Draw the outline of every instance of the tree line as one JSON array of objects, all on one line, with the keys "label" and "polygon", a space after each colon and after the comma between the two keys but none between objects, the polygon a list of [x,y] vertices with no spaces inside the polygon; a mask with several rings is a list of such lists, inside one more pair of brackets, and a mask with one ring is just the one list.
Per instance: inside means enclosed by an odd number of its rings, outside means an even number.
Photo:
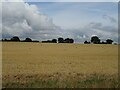
[{"label": "tree line", "polygon": [[[62,39],[64,38],[59,38],[57,39],[48,40],[46,41],[42,41],[42,43],[74,43],[74,40],[71,38]],[[20,40],[18,36],[15,36],[10,39],[2,39],[2,41],[13,42],[13,41],[16,42],[38,42],[40,41],[35,41],[30,38],[26,38],[25,40]]]},{"label": "tree line", "polygon": [[107,41],[102,41],[98,38],[100,37],[94,36],[92,38],[91,36],[91,41],[85,41],[84,44],[92,44],[90,43],[97,44],[112,44],[113,42],[113,40],[109,39],[105,40]]},{"label": "tree line", "polygon": [[15,36],[10,39],[2,39],[2,41],[13,42],[40,42],[38,41],[32,40],[31,38],[27,38],[24,40],[20,40],[18,36]]},{"label": "tree line", "polygon": [[67,38],[65,39],[60,37],[60,38],[57,39],[59,40],[55,39],[44,41],[41,42],[45,43],[74,43],[74,40],[71,38]]},{"label": "tree line", "polygon": [[[90,43],[95,44],[111,44],[114,42],[112,41],[114,40],[108,39],[105,41],[101,41],[100,38],[96,36],[92,36],[90,41],[85,41],[84,44],[92,44]],[[44,41],[40,41],[43,43],[74,43],[74,39],[70,38],[67,38],[65,39],[61,37],[57,38],[59,39],[55,39]],[[13,43],[13,41],[16,42],[40,42],[38,41],[32,40],[31,38],[27,38],[24,40],[19,40],[21,39],[17,36],[15,36],[10,39],[2,39],[2,41],[7,41],[8,42],[12,41]]]}]

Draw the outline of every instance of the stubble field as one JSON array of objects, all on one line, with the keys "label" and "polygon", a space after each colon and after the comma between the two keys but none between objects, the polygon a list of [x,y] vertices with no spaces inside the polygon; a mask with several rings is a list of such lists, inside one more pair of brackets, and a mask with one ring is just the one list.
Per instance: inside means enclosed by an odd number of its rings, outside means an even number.
[{"label": "stubble field", "polygon": [[94,88],[99,87],[118,87],[118,45],[106,45],[82,44],[67,44],[37,43],[14,42],[13,42],[3,42],[2,45],[2,73],[3,87],[27,87],[32,88],[30,87],[51,88],[86,88],[90,87]]}]

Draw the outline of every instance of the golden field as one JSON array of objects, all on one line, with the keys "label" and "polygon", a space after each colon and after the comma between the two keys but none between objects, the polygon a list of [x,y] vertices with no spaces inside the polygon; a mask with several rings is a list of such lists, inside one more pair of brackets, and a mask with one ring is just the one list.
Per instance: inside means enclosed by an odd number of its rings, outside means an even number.
[{"label": "golden field", "polygon": [[[58,87],[88,87],[110,87],[112,83],[113,87],[117,87],[118,85],[117,81],[118,67],[118,45],[106,45],[100,44],[102,45],[88,44],[66,44],[44,43],[14,42],[3,42],[2,45],[2,71],[3,87]],[[113,82],[114,79],[114,84]]]}]

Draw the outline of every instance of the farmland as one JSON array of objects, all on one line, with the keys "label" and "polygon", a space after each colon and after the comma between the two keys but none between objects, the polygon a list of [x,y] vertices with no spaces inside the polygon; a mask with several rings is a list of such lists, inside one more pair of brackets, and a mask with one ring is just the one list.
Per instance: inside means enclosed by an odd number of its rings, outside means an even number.
[{"label": "farmland", "polygon": [[2,73],[3,87],[40,87],[44,88],[48,87],[55,88],[67,87],[74,88],[85,87],[83,88],[92,87],[118,87],[118,80],[117,76],[118,72],[118,45],[110,45],[102,44],[98,45],[92,44],[63,44],[45,43],[41,43],[13,42],[3,42],[2,45]]}]

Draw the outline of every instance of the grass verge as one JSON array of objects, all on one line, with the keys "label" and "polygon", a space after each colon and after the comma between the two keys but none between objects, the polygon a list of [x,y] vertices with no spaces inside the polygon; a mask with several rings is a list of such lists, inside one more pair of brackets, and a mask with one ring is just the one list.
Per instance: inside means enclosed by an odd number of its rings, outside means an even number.
[{"label": "grass verge", "polygon": [[56,73],[52,74],[38,74],[32,75],[28,74],[28,75],[23,74],[15,75],[4,75],[3,78],[3,88],[118,88],[119,86],[118,78],[117,74],[112,75],[100,74],[96,74],[96,73],[87,75],[79,73],[75,73],[73,74],[69,73],[67,74]]}]

